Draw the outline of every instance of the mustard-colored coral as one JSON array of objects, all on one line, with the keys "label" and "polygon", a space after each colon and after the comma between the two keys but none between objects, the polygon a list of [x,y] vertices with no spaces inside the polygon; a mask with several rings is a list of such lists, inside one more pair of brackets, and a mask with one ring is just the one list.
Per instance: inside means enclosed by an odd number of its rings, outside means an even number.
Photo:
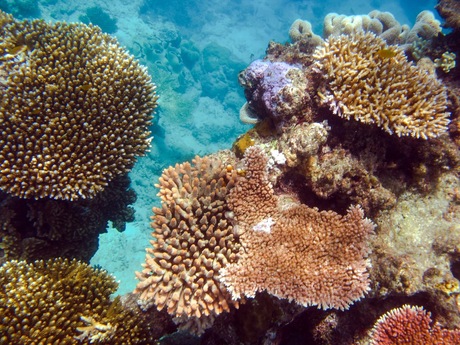
[{"label": "mustard-colored coral", "polygon": [[456,65],[456,54],[452,52],[444,52],[441,57],[434,60],[434,62],[435,66],[441,68],[445,73],[449,73]]},{"label": "mustard-colored coral", "polygon": [[246,149],[254,145],[255,141],[251,136],[252,131],[250,130],[244,134],[237,139],[233,145],[233,149],[235,150],[235,154],[239,157],[243,156]]},{"label": "mustard-colored coral", "polygon": [[41,20],[18,21],[0,11],[0,20],[3,24],[0,28],[0,129],[0,188],[7,193],[24,198],[51,198],[71,200],[82,198],[90,198],[106,187],[113,178],[129,171],[133,165],[137,156],[143,155],[149,147],[152,112],[156,105],[155,88],[146,71],[114,38],[102,33],[98,27],[80,24],[48,23]]},{"label": "mustard-colored coral", "polygon": [[0,267],[0,344],[108,344],[151,344],[153,340],[139,318],[137,318],[121,306],[120,299],[110,300],[110,295],[116,291],[117,285],[113,276],[102,270],[96,269],[78,261],[58,258],[30,263],[23,261],[8,261]]},{"label": "mustard-colored coral", "polygon": [[195,333],[200,333],[214,316],[230,309],[231,305],[238,306],[238,302],[232,300],[230,295],[217,278],[221,268],[236,260],[239,249],[239,244],[233,228],[228,219],[231,216],[226,201],[226,196],[233,186],[236,174],[235,169],[227,169],[218,158],[196,157],[191,165],[188,161],[165,170],[159,180],[160,195],[163,205],[159,208],[155,207],[152,226],[155,240],[151,241],[152,248],[147,248],[147,256],[143,271],[136,274],[140,281],[134,293],[140,293],[140,301],[146,309],[153,304],[160,310],[165,309],[181,323],[194,319],[198,324]]},{"label": "mustard-colored coral", "polygon": [[[368,124],[374,124],[391,134],[427,139],[436,137],[446,132],[449,121],[449,114],[446,110],[447,102],[446,90],[435,76],[430,75],[408,61],[403,51],[396,46],[388,46],[384,40],[371,33],[360,32],[350,35],[331,36],[322,47],[317,48],[315,54],[316,66],[321,72],[326,80],[326,91],[321,94],[322,101],[329,106],[334,113],[346,119],[353,119]],[[388,57],[387,51],[391,51],[394,57]]]}]

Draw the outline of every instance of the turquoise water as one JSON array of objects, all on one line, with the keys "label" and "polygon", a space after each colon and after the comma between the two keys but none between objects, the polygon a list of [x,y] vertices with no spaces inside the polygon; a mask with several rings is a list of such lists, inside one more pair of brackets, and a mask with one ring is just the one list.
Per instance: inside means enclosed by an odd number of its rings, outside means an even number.
[{"label": "turquoise water", "polygon": [[255,2],[218,0],[200,1],[150,1],[144,0],[120,1],[65,1],[53,0],[31,1],[7,1],[0,6],[20,18],[38,17],[53,21],[75,21],[92,22],[113,35],[148,68],[160,97],[152,131],[154,135],[151,150],[147,156],[140,159],[131,174],[132,184],[138,195],[136,205],[136,219],[123,234],[111,229],[100,237],[100,248],[91,262],[106,268],[120,280],[120,294],[131,291],[136,283],[133,272],[141,268],[140,263],[144,261],[144,250],[150,238],[149,220],[152,205],[158,205],[157,192],[153,185],[162,169],[172,164],[191,159],[195,154],[203,155],[230,147],[237,136],[250,128],[239,121],[238,113],[245,100],[242,89],[238,84],[237,76],[251,61],[264,56],[265,49],[271,40],[283,43],[289,40],[288,32],[293,20],[300,18],[311,22],[315,33],[321,35],[323,18],[327,13],[334,12],[347,15],[365,14],[374,9],[391,12],[400,23],[414,24],[416,15],[423,9],[433,10],[437,1],[366,1],[296,1],[268,0]]}]

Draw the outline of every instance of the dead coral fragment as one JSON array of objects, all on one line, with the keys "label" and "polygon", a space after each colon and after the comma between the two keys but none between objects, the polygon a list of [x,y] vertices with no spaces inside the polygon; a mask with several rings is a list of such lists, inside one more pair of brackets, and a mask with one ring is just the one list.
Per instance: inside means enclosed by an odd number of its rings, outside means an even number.
[{"label": "dead coral fragment", "polygon": [[[327,92],[321,95],[323,102],[327,104],[335,114],[347,119],[351,118],[367,124],[375,124],[391,134],[427,139],[436,137],[445,132],[449,123],[449,113],[445,111],[447,104],[446,90],[434,76],[429,75],[408,61],[402,50],[395,46],[388,46],[384,40],[371,33],[360,32],[352,35],[332,36],[320,47],[315,51],[316,64],[327,80]],[[382,57],[381,51],[390,49],[396,53],[393,57]]]},{"label": "dead coral fragment", "polygon": [[400,308],[396,308],[391,310],[382,316],[377,322],[372,330],[371,341],[371,345],[396,345],[413,344],[436,345],[451,345],[460,344],[460,330],[452,330],[442,329],[437,323],[431,325],[432,321],[430,313],[426,311],[421,307],[405,305]]},{"label": "dead coral fragment", "polygon": [[367,270],[369,262],[365,259],[369,250],[367,242],[375,226],[370,220],[363,218],[363,211],[358,207],[351,207],[345,217],[330,211],[320,211],[295,203],[287,207],[277,207],[278,200],[267,180],[266,173],[267,158],[257,146],[248,149],[246,157],[247,174],[239,180],[229,196],[229,202],[235,214],[235,218],[240,228],[240,240],[242,247],[238,261],[230,264],[221,270],[221,279],[236,300],[244,296],[253,297],[256,292],[265,290],[272,295],[294,301],[304,306],[315,305],[324,309],[332,308],[345,309],[355,301],[360,299],[369,288],[369,279]]},{"label": "dead coral fragment", "polygon": [[238,302],[232,300],[225,288],[217,279],[219,270],[235,260],[239,249],[239,243],[227,218],[230,214],[225,200],[229,191],[233,186],[236,174],[235,170],[224,167],[220,160],[213,158],[204,158],[196,157],[193,161],[193,165],[189,163],[178,164],[165,170],[159,180],[160,195],[163,207],[153,209],[154,213],[152,226],[154,230],[152,234],[155,240],[151,241],[152,247],[147,249],[147,256],[143,271],[136,274],[140,281],[134,293],[140,293],[140,302],[146,309],[154,303],[160,311],[164,308],[181,322],[191,318],[197,318],[212,317],[224,311],[229,311],[232,304],[238,307]]}]

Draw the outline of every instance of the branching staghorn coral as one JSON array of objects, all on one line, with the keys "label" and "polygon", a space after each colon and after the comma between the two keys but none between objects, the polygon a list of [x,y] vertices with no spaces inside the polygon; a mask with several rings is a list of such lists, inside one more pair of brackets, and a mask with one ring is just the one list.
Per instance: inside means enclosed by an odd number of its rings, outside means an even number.
[{"label": "branching staghorn coral", "polygon": [[358,207],[351,207],[345,217],[331,211],[320,211],[275,195],[267,177],[267,168],[268,158],[257,145],[247,149],[245,157],[246,164],[245,177],[240,178],[230,193],[228,202],[233,212],[240,236],[241,248],[238,260],[221,269],[220,278],[236,300],[245,296],[254,297],[256,292],[265,291],[280,298],[285,298],[305,306],[315,305],[324,309],[332,308],[346,309],[355,301],[360,299],[369,288],[369,278],[367,270],[369,263],[366,257],[369,251],[368,240],[374,229],[374,224],[363,216],[362,210]]},{"label": "branching staghorn coral", "polygon": [[316,66],[327,82],[326,91],[321,96],[323,103],[327,104],[335,114],[347,119],[352,119],[369,124],[374,124],[391,134],[427,139],[437,137],[446,131],[450,114],[446,112],[447,98],[445,89],[435,77],[418,68],[408,61],[403,51],[396,46],[388,46],[385,41],[371,33],[364,33],[360,32],[352,35],[332,36],[320,47],[315,51]]},{"label": "branching staghorn coral", "polygon": [[236,260],[239,249],[239,244],[233,228],[228,219],[230,215],[226,200],[228,192],[233,188],[236,172],[232,169],[227,169],[218,158],[201,157],[196,156],[192,164],[186,162],[164,170],[157,186],[162,203],[161,208],[154,208],[152,248],[147,248],[147,255],[143,271],[135,273],[140,281],[134,292],[140,294],[140,303],[145,310],[154,304],[159,310],[166,309],[185,328],[199,334],[212,323],[216,315],[229,310],[231,305],[238,307],[239,301],[232,301],[231,296],[217,278],[220,269],[230,263]]},{"label": "branching staghorn coral", "polygon": [[0,188],[7,193],[24,198],[50,198],[72,200],[92,197],[105,188],[113,178],[129,171],[133,165],[137,156],[143,155],[149,147],[150,139],[149,127],[156,104],[155,88],[146,71],[115,39],[101,32],[99,28],[82,24],[46,23],[42,20],[18,21],[0,11],[0,20],[3,24],[0,28],[0,103]]}]

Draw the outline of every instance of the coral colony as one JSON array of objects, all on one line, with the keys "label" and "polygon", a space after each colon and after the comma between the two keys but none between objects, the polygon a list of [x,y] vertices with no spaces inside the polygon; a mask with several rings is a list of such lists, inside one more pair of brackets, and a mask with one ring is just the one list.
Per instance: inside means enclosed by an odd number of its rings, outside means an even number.
[{"label": "coral colony", "polygon": [[108,220],[121,229],[134,215],[129,205],[136,199],[126,175],[149,146],[151,118],[158,97],[146,70],[110,36],[94,26],[15,19],[0,11],[0,131],[0,241],[0,343],[5,344],[288,344],[293,333],[315,344],[460,344],[460,180],[460,91],[455,57],[459,54],[459,15],[448,1],[439,1],[438,10],[452,31],[446,39],[431,11],[421,12],[412,28],[397,21],[390,13],[376,11],[356,17],[331,13],[324,18],[324,37],[315,34],[309,22],[298,18],[290,27],[290,44],[269,43],[265,58],[252,62],[238,77],[247,101],[241,108],[240,119],[255,126],[235,141],[234,147],[165,168],[157,183],[161,205],[152,209],[152,237],[134,292],[111,300],[117,284],[113,276],[85,264],[97,248],[97,235],[105,230]]}]

